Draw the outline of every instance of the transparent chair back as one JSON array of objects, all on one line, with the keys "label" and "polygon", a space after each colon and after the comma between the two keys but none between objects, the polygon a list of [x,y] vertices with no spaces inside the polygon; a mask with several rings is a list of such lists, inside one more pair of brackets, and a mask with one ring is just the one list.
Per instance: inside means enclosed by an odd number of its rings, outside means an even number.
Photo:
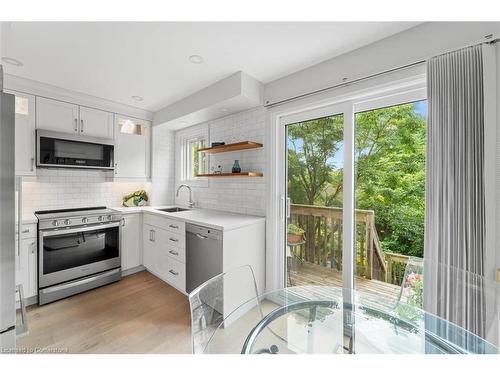
[{"label": "transparent chair back", "polygon": [[422,258],[410,257],[407,262],[401,285],[398,302],[407,304],[419,308],[423,308],[423,289],[424,267],[424,262]]},{"label": "transparent chair back", "polygon": [[248,265],[245,265],[231,270],[225,273],[218,275],[207,281],[190,293],[189,298],[191,312],[192,328],[192,349],[193,353],[204,353],[206,346],[217,329],[222,324],[230,324],[229,319],[225,320],[233,311],[246,302],[253,301],[249,306],[256,307],[260,310],[260,316],[262,316],[259,304],[257,285],[252,267]]}]

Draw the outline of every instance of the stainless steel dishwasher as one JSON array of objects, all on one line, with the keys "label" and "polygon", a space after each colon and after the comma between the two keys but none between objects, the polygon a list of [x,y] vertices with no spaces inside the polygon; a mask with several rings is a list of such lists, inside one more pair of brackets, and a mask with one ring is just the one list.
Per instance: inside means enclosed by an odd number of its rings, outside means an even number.
[{"label": "stainless steel dishwasher", "polygon": [[186,223],[186,290],[188,294],[197,287],[212,277],[222,273],[222,243],[223,235],[222,231],[197,225]]}]

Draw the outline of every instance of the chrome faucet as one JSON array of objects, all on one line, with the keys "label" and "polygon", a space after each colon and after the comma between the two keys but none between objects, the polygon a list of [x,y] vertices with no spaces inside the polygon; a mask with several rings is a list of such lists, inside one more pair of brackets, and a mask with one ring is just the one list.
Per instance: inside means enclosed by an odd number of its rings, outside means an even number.
[{"label": "chrome faucet", "polygon": [[176,192],[176,197],[180,196],[179,195],[179,192],[182,187],[186,187],[189,191],[189,195],[188,206],[189,208],[193,208],[195,204],[195,203],[192,199],[192,190],[190,186],[186,184],[181,184],[178,188]]}]

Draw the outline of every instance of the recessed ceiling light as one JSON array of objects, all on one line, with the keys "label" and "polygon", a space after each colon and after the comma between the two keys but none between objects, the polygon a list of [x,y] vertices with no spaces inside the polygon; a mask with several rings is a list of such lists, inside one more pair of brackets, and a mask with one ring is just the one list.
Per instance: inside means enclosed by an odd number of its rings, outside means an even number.
[{"label": "recessed ceiling light", "polygon": [[143,97],[134,95],[135,96],[131,96],[132,99],[136,101],[143,101]]},{"label": "recessed ceiling light", "polygon": [[200,64],[204,62],[204,60],[202,56],[198,55],[192,55],[190,56],[189,57],[189,61],[194,64]]},{"label": "recessed ceiling light", "polygon": [[20,67],[24,65],[21,61],[14,58],[8,57],[2,57],[2,61],[8,64],[15,66]]}]

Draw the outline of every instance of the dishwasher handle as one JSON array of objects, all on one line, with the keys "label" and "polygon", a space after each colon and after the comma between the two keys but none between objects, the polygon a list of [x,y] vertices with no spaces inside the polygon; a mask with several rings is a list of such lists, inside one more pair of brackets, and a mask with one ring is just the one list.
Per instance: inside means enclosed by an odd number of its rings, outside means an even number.
[{"label": "dishwasher handle", "polygon": [[207,239],[208,237],[209,236],[205,236],[198,233],[195,233],[196,236],[201,239]]}]

